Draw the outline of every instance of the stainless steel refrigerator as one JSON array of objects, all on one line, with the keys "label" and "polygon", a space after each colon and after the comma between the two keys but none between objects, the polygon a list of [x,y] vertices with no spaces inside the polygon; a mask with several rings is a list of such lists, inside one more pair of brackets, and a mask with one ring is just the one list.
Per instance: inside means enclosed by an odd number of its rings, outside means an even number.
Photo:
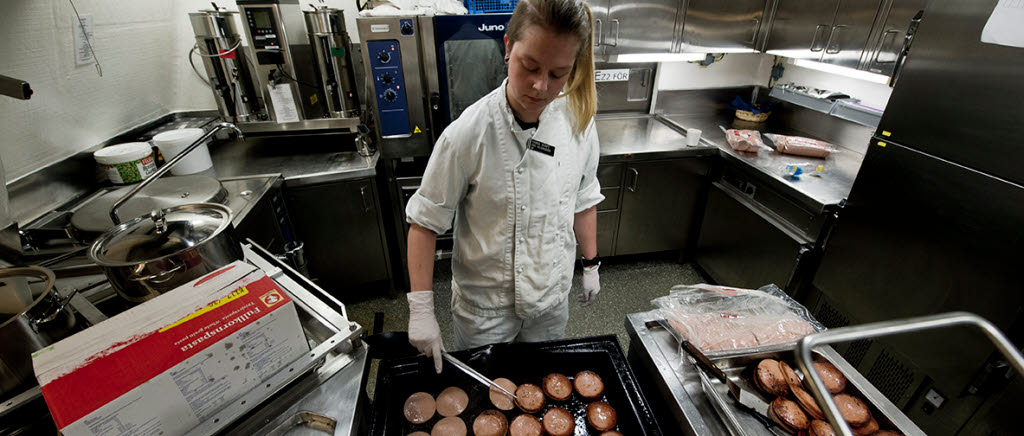
[{"label": "stainless steel refrigerator", "polygon": [[[933,0],[928,4],[897,69],[893,92],[847,201],[828,240],[808,303],[826,325],[839,326],[958,310],[972,311],[994,322],[1019,346],[1024,345],[1024,86],[1024,49],[981,42],[981,33],[998,0]],[[929,434],[997,434],[1018,432],[1024,388],[1020,375],[1013,375],[982,336],[959,328],[927,334],[845,344],[839,351]]]}]

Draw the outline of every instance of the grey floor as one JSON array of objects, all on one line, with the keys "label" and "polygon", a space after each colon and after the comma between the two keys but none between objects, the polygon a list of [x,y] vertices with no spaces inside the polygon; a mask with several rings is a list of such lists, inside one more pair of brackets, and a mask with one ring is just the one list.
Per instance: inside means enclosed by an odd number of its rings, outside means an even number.
[{"label": "grey floor", "polygon": [[[638,258],[612,259],[605,261],[600,268],[601,289],[597,302],[585,308],[579,306],[574,299],[580,288],[580,270],[575,273],[570,304],[570,315],[565,337],[572,338],[611,334],[617,335],[623,350],[628,350],[629,340],[625,328],[625,316],[630,313],[643,312],[653,309],[650,300],[667,294],[672,286],[679,284],[693,284],[705,282],[700,273],[689,264],[679,263],[672,254]],[[374,314],[379,311],[385,314],[383,331],[406,331],[408,326],[408,307],[403,294],[397,300],[384,297],[347,304],[348,317],[369,331],[373,329]],[[438,261],[435,266],[434,284],[435,298],[435,313],[442,332],[444,344],[450,348],[453,343],[452,320],[449,308],[451,293],[450,261]],[[371,367],[368,391],[372,396],[376,365]]]}]

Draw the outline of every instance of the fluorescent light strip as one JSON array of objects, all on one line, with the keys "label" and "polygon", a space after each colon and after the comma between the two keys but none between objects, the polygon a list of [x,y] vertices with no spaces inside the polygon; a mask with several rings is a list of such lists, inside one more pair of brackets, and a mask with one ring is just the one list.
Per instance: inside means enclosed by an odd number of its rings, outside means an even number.
[{"label": "fluorescent light strip", "polygon": [[641,53],[639,54],[622,54],[611,57],[610,62],[617,62],[621,63],[634,62],[663,62],[686,61],[697,61],[706,59],[706,54],[702,53]]},{"label": "fluorescent light strip", "polygon": [[791,64],[801,67],[835,74],[875,83],[885,84],[889,84],[889,76],[854,69],[835,65],[799,59],[793,59]]}]

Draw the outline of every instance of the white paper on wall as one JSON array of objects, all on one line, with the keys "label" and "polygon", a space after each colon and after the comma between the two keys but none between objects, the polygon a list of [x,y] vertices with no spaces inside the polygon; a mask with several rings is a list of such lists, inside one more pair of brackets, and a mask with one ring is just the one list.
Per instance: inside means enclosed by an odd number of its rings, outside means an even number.
[{"label": "white paper on wall", "polygon": [[94,62],[93,50],[90,47],[90,42],[94,41],[93,28],[93,19],[92,15],[81,15],[81,21],[77,16],[72,18],[72,23],[76,61],[76,65],[86,65]]},{"label": "white paper on wall", "polygon": [[1007,46],[1024,48],[1024,12],[1024,0],[1000,0],[992,12],[982,32],[981,42]]}]

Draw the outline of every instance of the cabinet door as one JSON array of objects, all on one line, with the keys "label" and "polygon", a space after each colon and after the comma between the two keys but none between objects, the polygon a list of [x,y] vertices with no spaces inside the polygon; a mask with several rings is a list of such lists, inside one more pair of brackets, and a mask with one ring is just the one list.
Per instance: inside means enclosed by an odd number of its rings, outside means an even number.
[{"label": "cabinet door", "polygon": [[601,42],[607,55],[638,53],[671,53],[675,41],[677,17],[679,10],[679,0],[651,0],[640,3],[631,1],[611,0],[609,3],[608,22],[603,24],[604,35]]},{"label": "cabinet door", "polygon": [[350,300],[355,296],[345,294],[359,285],[388,279],[388,268],[385,252],[376,190],[372,178],[311,186],[286,187],[286,197],[290,215],[298,237],[305,245],[311,275],[317,280],[318,284],[343,301]]},{"label": "cabinet door", "polygon": [[683,249],[688,245],[695,221],[698,203],[706,189],[707,177],[710,166],[707,160],[698,158],[645,162],[627,165],[615,253],[619,255]]},{"label": "cabinet door", "polygon": [[866,69],[871,72],[888,75],[892,74],[895,67],[895,62],[904,45],[904,40],[912,19],[917,12],[924,9],[928,0],[895,0],[889,10],[881,29],[872,36],[869,55],[867,59]]},{"label": "cabinet door", "polygon": [[820,60],[828,41],[838,4],[838,0],[817,0],[813,1],[797,0],[779,0],[773,20],[766,47],[766,53],[793,58]]},{"label": "cabinet door", "polygon": [[881,0],[841,0],[836,13],[836,17],[830,29],[821,62],[852,68],[857,68],[862,54],[865,49],[874,20],[879,10]]},{"label": "cabinet door", "polygon": [[609,0],[584,0],[590,7],[594,22],[594,35],[593,48],[595,58],[602,58],[605,54],[605,50],[603,44],[605,32],[607,31],[608,23]]},{"label": "cabinet door", "polygon": [[765,7],[765,0],[746,0],[725,2],[718,0],[690,0],[686,8],[682,34],[682,51],[687,52],[705,53],[752,52],[756,51],[756,40],[761,25]]}]

